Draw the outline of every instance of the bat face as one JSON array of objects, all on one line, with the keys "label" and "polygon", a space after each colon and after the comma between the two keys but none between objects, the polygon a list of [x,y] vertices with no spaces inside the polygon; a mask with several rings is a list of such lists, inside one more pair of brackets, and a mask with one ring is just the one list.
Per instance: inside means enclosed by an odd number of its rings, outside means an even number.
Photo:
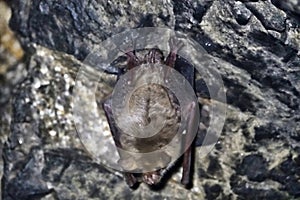
[{"label": "bat face", "polygon": [[[182,122],[182,110],[185,110],[188,119],[193,120],[195,113],[196,103],[192,102],[185,108],[181,109],[179,102],[175,95],[167,88],[159,84],[151,83],[137,88],[132,94],[128,102],[129,113],[121,111],[118,117],[112,114],[112,106],[110,97],[103,104],[103,108],[105,112],[116,146],[125,150],[138,153],[146,153],[161,149],[171,141],[177,132]],[[149,158],[144,164],[148,163],[152,165],[155,163],[157,170],[152,171],[140,174],[129,172],[136,170],[137,166],[134,164],[137,160],[130,157],[123,156],[120,152],[120,159],[118,162],[120,166],[130,171],[123,174],[127,183],[131,188],[139,182],[143,182],[149,185],[156,185],[160,183],[161,179],[168,170],[174,163],[171,162],[171,155],[164,154],[159,157]],[[158,68],[162,65],[166,65],[173,68],[176,60],[176,51],[171,51],[166,60],[161,51],[157,49],[150,49],[143,58],[136,57],[135,52],[130,52],[126,53],[128,58],[126,68],[129,74],[131,69],[136,68],[146,68],[144,69]],[[182,184],[186,185],[190,183],[191,153],[191,147],[189,146],[183,156],[183,169]],[[134,82],[148,78],[147,72],[137,77],[133,75]],[[153,132],[158,131],[154,135],[141,127],[151,126],[153,126]],[[127,129],[125,134],[116,124],[123,124]],[[187,133],[189,131],[189,124],[186,124]],[[180,149],[185,144],[178,144]],[[157,130],[154,129],[157,127],[162,127]],[[127,132],[136,136],[128,135]]]}]

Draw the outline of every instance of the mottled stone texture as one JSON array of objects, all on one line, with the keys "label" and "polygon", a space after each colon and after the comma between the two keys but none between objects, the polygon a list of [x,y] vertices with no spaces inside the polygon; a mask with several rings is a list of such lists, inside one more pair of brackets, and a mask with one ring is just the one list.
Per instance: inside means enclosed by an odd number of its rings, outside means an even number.
[{"label": "mottled stone texture", "polygon": [[[16,0],[9,2],[12,9],[12,17],[9,25],[17,34],[27,54],[26,65],[27,76],[14,89],[14,95],[11,103],[12,115],[7,108],[2,110],[1,134],[9,135],[3,149],[4,173],[2,180],[2,198],[6,200],[21,199],[188,199],[300,199],[300,29],[300,3],[295,0],[282,1],[270,0],[261,1],[205,0],[128,1],[124,0],[115,1],[47,0]],[[163,189],[151,189],[143,184],[136,190],[129,189],[118,173],[105,168],[91,159],[83,149],[77,136],[72,117],[72,109],[71,97],[77,70],[82,66],[81,62],[95,46],[108,37],[126,29],[147,26],[166,27],[186,33],[202,45],[208,53],[222,63],[218,69],[223,79],[226,89],[228,106],[226,122],[221,136],[213,151],[204,158],[199,158],[197,149],[195,154],[194,187],[188,190],[179,185],[179,173],[174,172]],[[201,97],[208,97],[202,80],[196,80],[197,93]],[[6,93],[1,92],[1,99],[8,103],[10,92]],[[203,106],[202,114],[209,113],[209,107]],[[15,77],[24,71],[14,69]]]}]

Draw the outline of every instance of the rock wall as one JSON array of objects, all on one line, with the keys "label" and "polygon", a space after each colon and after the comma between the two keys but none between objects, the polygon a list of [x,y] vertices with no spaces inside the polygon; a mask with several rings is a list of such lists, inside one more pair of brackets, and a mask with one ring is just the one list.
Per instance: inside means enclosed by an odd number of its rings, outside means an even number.
[{"label": "rock wall", "polygon": [[[2,75],[4,83],[0,88],[10,85],[9,90],[1,90],[1,104],[4,100],[1,122],[1,135],[4,135],[3,156],[4,167],[2,181],[2,198],[6,200],[15,199],[195,199],[295,199],[300,198],[300,56],[300,2],[291,0],[286,1],[268,0],[253,1],[247,0],[235,1],[231,0],[141,1],[100,1],[16,0],[8,3],[12,10],[10,27],[17,35],[26,53],[25,58],[19,65],[27,67],[16,67]],[[225,126],[215,148],[204,158],[200,158],[197,146],[192,189],[186,189],[180,185],[180,169],[174,169],[163,189],[152,189],[143,184],[136,190],[129,189],[119,173],[105,168],[90,158],[82,147],[72,120],[72,92],[77,72],[88,53],[105,39],[125,29],[150,26],[170,28],[187,34],[203,46],[208,53],[223,64],[217,69],[225,84],[228,107]],[[202,80],[196,80],[196,90],[203,105],[207,104]],[[202,107],[202,113],[209,112],[209,103]]]}]

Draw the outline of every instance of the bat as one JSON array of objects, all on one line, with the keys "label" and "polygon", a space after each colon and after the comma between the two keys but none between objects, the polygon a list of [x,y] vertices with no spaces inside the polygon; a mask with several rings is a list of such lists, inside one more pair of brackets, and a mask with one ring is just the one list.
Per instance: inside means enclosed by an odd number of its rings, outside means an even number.
[{"label": "bat", "polygon": [[[138,88],[134,91],[128,103],[131,114],[123,117],[122,123],[127,125],[127,131],[132,132],[137,132],[143,135],[138,126],[146,126],[162,118],[165,119],[164,125],[155,135],[148,137],[132,137],[125,133],[118,125],[116,118],[113,113],[112,95],[110,95],[102,104],[115,144],[119,148],[138,153],[148,153],[162,148],[169,143],[177,132],[182,121],[181,114],[186,118],[184,126],[186,131],[182,144],[179,144],[179,148],[186,149],[183,155],[182,164],[183,169],[181,183],[186,186],[191,183],[192,150],[193,144],[188,143],[192,134],[188,134],[192,129],[192,124],[198,109],[194,102],[187,103],[187,106],[181,109],[177,98],[174,93],[167,88],[158,84],[151,83]],[[171,38],[169,42],[171,48],[169,55],[165,58],[162,52],[158,48],[154,48],[147,50],[143,57],[138,57],[135,50],[126,52],[127,61],[125,68],[126,72],[131,73],[131,69],[142,67],[146,69],[159,68],[162,64],[171,68],[175,68],[182,73],[189,82],[192,87],[194,86],[194,68],[187,68],[185,63],[177,61],[177,53],[183,45],[181,43],[177,43]],[[158,185],[161,181],[166,172],[175,164],[170,162],[170,156],[166,154],[159,158],[154,158],[147,161],[150,163],[158,163],[157,169],[153,171],[142,173],[137,173],[128,171],[124,173],[124,177],[129,187],[135,187],[138,183],[143,182],[151,186]],[[125,168],[134,170],[136,166],[134,164],[135,160],[119,152],[120,156],[119,164]],[[138,78],[133,72],[130,76],[132,80],[143,79],[146,74],[140,74]],[[166,79],[168,78],[168,68],[163,73]],[[122,73],[117,76],[121,77]]]}]

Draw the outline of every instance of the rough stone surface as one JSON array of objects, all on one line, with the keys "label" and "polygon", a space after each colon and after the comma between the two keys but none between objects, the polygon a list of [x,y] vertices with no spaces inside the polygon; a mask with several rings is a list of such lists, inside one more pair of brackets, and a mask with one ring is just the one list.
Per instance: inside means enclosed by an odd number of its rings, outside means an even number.
[{"label": "rough stone surface", "polygon": [[242,162],[238,168],[236,172],[242,175],[246,175],[249,180],[252,181],[256,181],[260,182],[265,180],[268,174],[267,167],[268,167],[265,160],[262,156],[258,155],[251,155],[244,157]]},{"label": "rough stone surface", "polygon": [[[26,76],[25,65],[21,61],[23,55],[23,51],[20,46],[20,45],[13,32],[9,29],[8,24],[9,19],[11,15],[9,7],[2,1],[0,1],[0,113],[1,111],[0,120],[0,156],[2,159],[2,153],[3,145],[6,140],[9,133],[9,126],[12,118],[11,115],[11,108],[10,99],[12,92],[12,90],[19,81]],[[2,178],[3,172],[3,161],[4,160],[0,159],[0,175]]]},{"label": "rough stone surface", "polygon": [[[300,198],[300,70],[300,55],[299,2],[294,0],[284,1],[267,0],[263,1],[204,0],[170,1],[95,1],[17,0],[10,3],[12,10],[11,28],[16,32],[27,54],[26,69],[27,77],[14,88],[14,99],[11,104],[12,115],[8,108],[3,110],[1,132],[10,135],[3,148],[4,167],[2,199],[151,199],[249,199],[296,199]],[[143,184],[135,191],[128,188],[119,173],[107,169],[89,157],[82,147],[77,135],[72,118],[72,90],[77,72],[87,54],[104,39],[125,29],[146,26],[167,27],[186,33],[202,45],[215,60],[222,64],[216,69],[221,75],[225,84],[228,107],[225,126],[216,146],[205,158],[200,158],[198,146],[195,153],[193,188],[187,190],[179,184],[180,176],[176,167],[162,190],[150,188]],[[202,114],[209,116],[210,103],[203,79],[196,79],[196,90],[202,105]],[[1,99],[9,99],[11,93],[3,93]],[[205,132],[205,125],[199,128]],[[16,69],[16,76],[21,73]]]}]

